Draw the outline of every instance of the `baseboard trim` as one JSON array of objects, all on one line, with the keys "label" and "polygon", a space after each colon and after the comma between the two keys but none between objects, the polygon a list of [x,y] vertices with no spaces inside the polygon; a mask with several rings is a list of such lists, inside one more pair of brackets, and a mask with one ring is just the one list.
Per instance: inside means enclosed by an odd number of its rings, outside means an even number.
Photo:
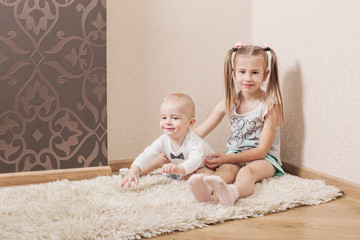
[{"label": "baseboard trim", "polygon": [[300,177],[311,179],[320,179],[324,181],[329,185],[331,185],[335,186],[341,190],[344,194],[345,196],[355,200],[360,201],[360,184],[353,183],[345,180],[341,179],[322,173],[302,166],[298,166],[288,162],[283,162],[283,169],[288,173],[299,176]]},{"label": "baseboard trim", "polygon": [[121,167],[122,168],[130,168],[131,165],[134,160],[135,159],[126,159],[124,160],[108,160],[108,166],[110,166],[112,170],[113,173],[118,173]]},{"label": "baseboard trim", "polygon": [[[329,185],[335,186],[345,193],[344,195],[355,200],[360,201],[360,185],[322,173],[305,167],[295,165],[291,163],[287,162],[283,162],[283,169],[288,173],[305,178],[312,179],[320,179],[324,181]],[[132,159],[127,159],[125,160],[109,160],[108,163],[114,173],[118,172],[120,168],[129,168],[134,160]]]},{"label": "baseboard trim", "polygon": [[8,186],[23,185],[32,184],[36,184],[66,179],[73,181],[86,179],[90,179],[95,177],[100,176],[112,175],[112,171],[111,167],[107,166],[100,166],[98,167],[75,168],[69,169],[62,169],[52,170],[38,171],[24,172],[10,173],[6,173],[0,174],[0,187]]}]

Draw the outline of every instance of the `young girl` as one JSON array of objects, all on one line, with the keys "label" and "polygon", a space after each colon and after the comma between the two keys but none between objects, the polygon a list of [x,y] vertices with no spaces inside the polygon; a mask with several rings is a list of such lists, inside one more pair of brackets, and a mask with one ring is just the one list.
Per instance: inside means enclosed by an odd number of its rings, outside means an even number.
[{"label": "young girl", "polygon": [[[217,153],[210,155],[206,162],[208,168],[216,170],[213,175],[196,174],[189,178],[188,184],[196,200],[202,202],[210,200],[212,191],[216,193],[222,205],[232,205],[237,199],[247,197],[253,193],[256,182],[275,175],[284,175],[285,171],[281,168],[280,153],[280,138],[279,121],[283,119],[283,104],[279,84],[276,54],[268,44],[262,47],[249,45],[245,46],[238,42],[234,48],[230,49],[226,57],[224,70],[225,88],[225,99],[218,104],[208,118],[195,131],[199,136],[204,137],[212,131],[226,114],[231,122],[231,136],[227,144],[225,153]],[[266,92],[260,87],[268,79]],[[268,52],[272,58],[269,65]]]}]

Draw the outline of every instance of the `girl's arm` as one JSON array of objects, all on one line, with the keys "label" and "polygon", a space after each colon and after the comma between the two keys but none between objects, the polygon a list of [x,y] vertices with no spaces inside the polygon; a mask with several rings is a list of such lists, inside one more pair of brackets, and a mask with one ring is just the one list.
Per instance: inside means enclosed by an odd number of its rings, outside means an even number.
[{"label": "girl's arm", "polygon": [[195,133],[202,138],[206,137],[221,121],[225,115],[226,111],[225,103],[225,99],[224,99],[218,103],[215,107],[210,115],[200,126],[195,129],[194,130]]},{"label": "girl's arm", "polygon": [[268,153],[271,147],[276,133],[276,129],[279,121],[280,111],[280,107],[277,105],[275,105],[266,116],[264,126],[261,134],[259,143],[257,147],[248,150],[240,153],[234,154],[217,153],[210,155],[210,159],[206,159],[206,164],[210,169],[214,169],[223,164],[228,163],[239,163],[251,161],[255,160],[264,159]]}]

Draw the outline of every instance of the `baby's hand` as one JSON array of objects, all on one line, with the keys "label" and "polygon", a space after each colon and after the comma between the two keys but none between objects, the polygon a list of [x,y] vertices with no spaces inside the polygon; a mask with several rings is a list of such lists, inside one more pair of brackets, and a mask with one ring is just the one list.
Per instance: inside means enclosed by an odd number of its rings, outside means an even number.
[{"label": "baby's hand", "polygon": [[182,166],[176,165],[172,163],[168,163],[170,164],[164,164],[162,168],[162,172],[165,173],[175,174],[180,175],[185,175],[185,170]]},{"label": "baby's hand", "polygon": [[138,179],[137,174],[136,174],[131,171],[129,171],[128,174],[126,174],[123,178],[121,183],[121,187],[122,187],[127,183],[128,183],[128,187],[131,187],[131,183],[134,181],[137,186],[139,184],[139,180]]}]

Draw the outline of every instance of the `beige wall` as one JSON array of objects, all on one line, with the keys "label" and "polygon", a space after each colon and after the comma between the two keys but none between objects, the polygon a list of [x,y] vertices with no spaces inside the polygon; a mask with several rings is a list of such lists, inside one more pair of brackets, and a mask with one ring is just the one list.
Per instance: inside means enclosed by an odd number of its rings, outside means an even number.
[{"label": "beige wall", "polygon": [[360,146],[360,73],[359,69],[360,63],[360,1],[339,0],[293,1],[280,0],[274,1],[258,0],[253,3],[253,39],[255,43],[266,41],[272,42],[279,59],[283,93],[285,102],[286,127],[282,132],[282,159],[334,176],[354,182],[360,183],[360,160],[358,151]]},{"label": "beige wall", "polygon": [[[162,100],[166,95],[175,92],[183,92],[189,94],[193,99],[196,105],[196,117],[198,121],[196,126],[206,118],[218,101],[222,99],[224,94],[222,72],[226,52],[233,44],[235,40],[241,38],[248,43],[251,39],[251,13],[248,1],[228,0],[187,0],[183,1],[169,0],[111,0],[107,2],[108,16],[108,104],[109,160],[135,158],[141,151],[161,134],[159,126],[159,107]],[[229,129],[225,122],[206,140],[218,151],[223,151]]]},{"label": "beige wall", "polygon": [[[261,44],[265,41],[271,42],[278,55],[285,106],[286,125],[282,132],[282,160],[300,165],[353,182],[360,183],[360,164],[356,150],[360,144],[359,135],[359,105],[360,75],[359,42],[360,2],[356,1],[317,0],[308,5],[306,1],[266,0],[247,1],[227,0],[223,1],[209,0],[186,1],[168,0],[111,0],[107,2],[108,16],[108,110],[109,160],[128,159],[134,158],[161,133],[158,126],[159,105],[163,97],[172,92],[184,92],[192,96],[197,107],[197,118],[200,123],[208,116],[214,106],[223,96],[222,70],[226,51],[238,40],[248,43]],[[224,121],[207,139],[216,151],[223,151],[229,131]]]}]

